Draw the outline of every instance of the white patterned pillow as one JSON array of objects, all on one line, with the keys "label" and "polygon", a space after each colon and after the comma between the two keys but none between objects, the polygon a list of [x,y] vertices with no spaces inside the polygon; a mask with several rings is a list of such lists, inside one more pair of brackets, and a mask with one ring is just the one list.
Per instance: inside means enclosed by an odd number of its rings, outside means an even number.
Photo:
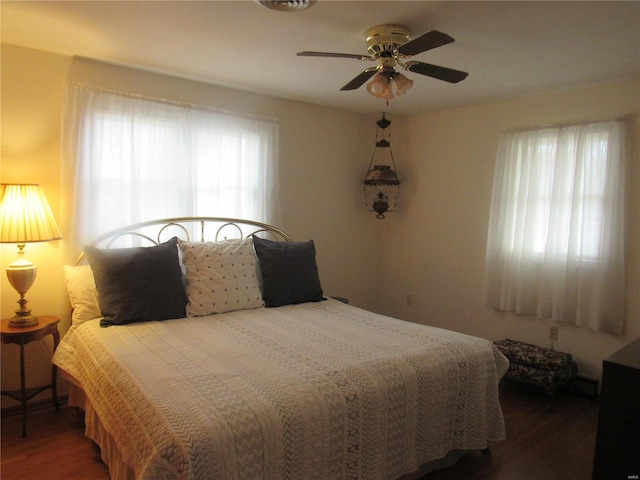
[{"label": "white patterned pillow", "polygon": [[65,281],[72,309],[72,325],[79,325],[86,321],[102,317],[98,301],[97,291],[91,267],[87,265],[76,266],[64,265]]},{"label": "white patterned pillow", "polygon": [[220,242],[196,242],[178,241],[183,253],[183,260],[186,270],[187,293],[188,301],[186,312],[188,317],[201,316],[238,310],[264,307],[259,281],[259,264],[251,238],[239,240],[227,240]]}]

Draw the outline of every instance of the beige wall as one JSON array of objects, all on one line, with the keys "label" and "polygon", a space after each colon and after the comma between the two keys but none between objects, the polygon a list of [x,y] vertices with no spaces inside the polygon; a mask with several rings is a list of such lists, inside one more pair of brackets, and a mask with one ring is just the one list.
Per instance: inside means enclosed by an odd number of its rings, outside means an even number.
[{"label": "beige wall", "polygon": [[[640,335],[640,200],[637,186],[640,175],[639,158],[639,82],[597,86],[403,118],[393,117],[393,150],[402,185],[400,207],[384,221],[377,221],[362,206],[360,184],[373,149],[376,116],[364,116],[310,105],[11,46],[2,45],[1,182],[34,182],[42,185],[65,235],[68,231],[68,190],[63,174],[60,143],[63,87],[67,78],[105,87],[197,103],[236,112],[276,117],[280,123],[280,191],[283,228],[299,240],[314,238],[317,247],[319,268],[326,295],[348,296],[353,304],[402,318],[493,339],[509,336],[546,346],[549,322],[497,313],[482,306],[482,278],[494,156],[500,131],[522,126],[629,116],[634,151],[630,166],[628,254],[629,286],[627,334],[621,337],[562,326],[556,347],[574,353],[584,373],[599,375],[602,358]],[[73,262],[76,252],[67,252],[65,240],[27,246],[27,256],[39,266],[39,276],[27,297],[34,312],[61,315],[63,332],[69,327],[69,310],[63,283],[62,265]],[[27,345],[28,381],[31,385],[47,383],[50,341]],[[9,345],[2,347],[2,389],[18,386],[17,347]],[[3,274],[0,282],[2,318],[12,315],[17,297]],[[2,271],[15,256],[14,245],[0,245]],[[407,294],[412,296],[412,306],[406,305]]]},{"label": "beige wall", "polygon": [[[577,360],[581,371],[587,375],[600,376],[602,358],[640,336],[640,127],[640,81],[627,82],[585,87],[488,104],[419,115],[408,118],[409,158],[403,162],[406,180],[403,189],[404,204],[400,213],[389,222],[393,227],[387,241],[384,270],[387,303],[382,311],[394,316],[493,339],[508,337],[550,347],[548,337],[550,322],[528,317],[496,312],[482,306],[484,261],[495,156],[499,134],[504,130],[548,124],[614,118],[627,118],[630,143],[630,156],[627,169],[628,179],[627,261],[628,291],[626,333],[622,337],[561,324],[556,349],[571,352]],[[406,295],[412,295],[412,306],[406,306]]]},{"label": "beige wall", "polygon": [[[60,220],[62,201],[60,159],[60,120],[63,85],[71,59],[34,51],[7,48],[3,46],[1,54],[1,151],[0,178],[3,183],[38,183],[42,186],[56,219]],[[25,249],[25,256],[38,266],[38,277],[27,297],[30,301],[28,305],[37,314],[67,315],[68,303],[61,274],[63,242],[55,242],[28,244]],[[26,346],[27,376],[27,386],[42,385],[50,382],[50,358],[52,347],[51,337],[47,337],[43,342],[34,342]],[[19,298],[8,282],[4,273],[5,267],[15,259],[17,250],[16,245],[0,244],[0,265],[1,269],[0,290],[2,319],[11,317],[18,305],[14,302]],[[19,389],[18,350],[17,345],[2,345],[2,389]],[[2,396],[2,407],[16,403]]]},{"label": "beige wall", "polygon": [[[376,258],[375,222],[362,206],[360,184],[369,159],[374,140],[375,124],[360,115],[219,87],[11,46],[2,45],[2,182],[32,182],[41,184],[65,236],[69,232],[68,207],[69,190],[64,182],[61,154],[61,123],[64,82],[69,76],[75,80],[118,90],[147,94],[180,101],[192,102],[231,111],[279,118],[280,127],[280,195],[283,221],[281,226],[297,240],[315,239],[319,268],[325,295],[349,297],[354,304],[367,307],[376,266],[371,259]],[[69,328],[69,309],[63,281],[62,265],[73,262],[78,252],[67,251],[66,241],[27,245],[26,256],[39,266],[38,278],[27,296],[35,313],[59,315],[62,319],[61,331]],[[28,383],[34,385],[48,383],[50,340],[27,345]],[[2,389],[19,386],[16,345],[2,346]],[[2,272],[0,281],[2,318],[11,317],[18,297]],[[2,244],[0,248],[2,271],[15,258],[16,246]],[[13,404],[3,396],[3,406]],[[37,398],[46,398],[47,392]]]}]

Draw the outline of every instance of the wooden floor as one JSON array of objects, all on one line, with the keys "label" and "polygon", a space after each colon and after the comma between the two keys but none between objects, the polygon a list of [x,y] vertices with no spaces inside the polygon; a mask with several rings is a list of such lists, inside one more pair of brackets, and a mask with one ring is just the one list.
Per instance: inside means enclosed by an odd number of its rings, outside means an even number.
[{"label": "wooden floor", "polygon": [[[506,384],[501,386],[501,401],[507,427],[507,440],[491,445],[491,454],[475,453],[466,455],[453,467],[426,475],[422,480],[586,480],[591,478],[597,421],[597,403],[584,398],[563,393],[558,395],[552,412],[546,412],[544,398],[539,391],[526,387]],[[57,414],[53,408],[31,412],[28,417],[28,439],[21,438],[20,416],[2,418],[1,453],[1,479],[6,480],[30,479],[47,480],[109,480],[108,470],[100,459],[99,450],[84,436],[82,419],[74,408],[63,406]]]},{"label": "wooden floor", "polygon": [[503,382],[501,386],[501,401],[506,427],[506,441],[492,443],[489,455],[478,452],[464,456],[453,467],[428,474],[422,480],[591,480],[592,474],[597,424],[598,407],[595,401],[561,392],[557,395],[551,412],[547,411],[544,404],[544,394],[538,389],[524,385],[515,385]]}]

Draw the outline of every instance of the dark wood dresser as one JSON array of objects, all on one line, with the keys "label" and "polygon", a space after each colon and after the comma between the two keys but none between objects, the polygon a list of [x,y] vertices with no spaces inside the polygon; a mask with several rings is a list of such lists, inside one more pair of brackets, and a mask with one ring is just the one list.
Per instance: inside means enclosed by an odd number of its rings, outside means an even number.
[{"label": "dark wood dresser", "polygon": [[603,371],[593,475],[593,480],[640,479],[640,338],[603,360]]}]

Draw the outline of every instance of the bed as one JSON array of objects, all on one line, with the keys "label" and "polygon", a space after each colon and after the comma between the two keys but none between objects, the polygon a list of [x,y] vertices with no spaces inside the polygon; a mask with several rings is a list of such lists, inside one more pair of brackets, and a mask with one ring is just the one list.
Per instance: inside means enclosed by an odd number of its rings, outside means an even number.
[{"label": "bed", "polygon": [[73,314],[72,325],[55,352],[54,361],[71,384],[69,403],[85,410],[86,434],[99,445],[112,479],[297,479],[415,479],[436,465],[450,463],[466,450],[483,449],[506,436],[497,386],[509,363],[491,341],[375,314],[323,295],[318,275],[313,241],[295,242],[282,230],[260,223],[230,219],[187,217],[143,223],[103,235],[87,249],[77,265],[64,267]]}]

